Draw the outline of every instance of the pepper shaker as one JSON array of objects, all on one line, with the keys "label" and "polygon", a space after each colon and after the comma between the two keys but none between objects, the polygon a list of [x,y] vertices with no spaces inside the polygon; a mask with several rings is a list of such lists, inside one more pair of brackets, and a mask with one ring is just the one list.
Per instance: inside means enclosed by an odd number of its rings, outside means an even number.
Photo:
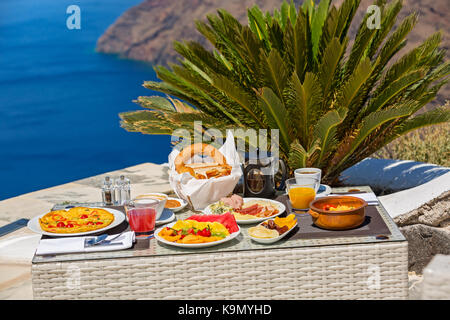
[{"label": "pepper shaker", "polygon": [[102,189],[102,195],[103,205],[113,205],[115,200],[115,196],[114,191],[113,182],[110,178],[109,176],[106,176],[104,180],[103,186]]}]

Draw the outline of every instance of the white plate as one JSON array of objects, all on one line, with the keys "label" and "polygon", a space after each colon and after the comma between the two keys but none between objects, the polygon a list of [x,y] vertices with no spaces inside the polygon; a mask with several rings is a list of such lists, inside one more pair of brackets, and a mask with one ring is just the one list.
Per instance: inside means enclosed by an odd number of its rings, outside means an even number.
[{"label": "white plate", "polygon": [[161,215],[160,219],[155,222],[155,225],[158,226],[171,222],[175,219],[175,216],[174,212],[170,209],[164,208],[164,209]]},{"label": "white plate", "polygon": [[[271,219],[277,216],[282,214],[285,210],[286,209],[283,203],[273,200],[262,198],[243,198],[244,205],[247,202],[255,200],[259,201],[263,200],[264,201],[270,202],[272,204],[276,206],[279,211],[278,213],[269,217],[265,217],[252,219],[248,220],[237,220],[236,218],[236,222],[243,225],[248,224],[253,224],[265,221],[266,220]],[[205,214],[212,214],[210,207],[212,205],[210,205],[204,209],[203,212]]]},{"label": "white plate", "polygon": [[115,227],[121,224],[125,219],[125,215],[120,211],[114,209],[106,208],[92,207],[88,208],[95,209],[102,209],[108,211],[114,215],[114,221],[109,225],[103,228],[95,230],[77,233],[69,233],[65,234],[61,233],[53,233],[42,230],[39,223],[39,219],[43,217],[46,213],[40,215],[33,218],[28,222],[27,226],[30,230],[39,234],[57,237],[62,237],[79,236],[103,232],[107,230]]},{"label": "white plate", "polygon": [[168,197],[168,200],[175,200],[180,202],[181,204],[181,206],[174,208],[170,208],[170,210],[174,211],[172,212],[177,212],[185,208],[187,205],[188,204],[187,201],[184,200],[179,198]]},{"label": "white plate", "polygon": [[162,243],[173,246],[185,248],[201,248],[213,246],[227,242],[235,238],[239,235],[241,231],[240,229],[221,240],[213,242],[201,243],[191,244],[187,244],[172,242],[166,240],[162,238],[158,235],[161,230],[166,227],[171,227],[177,222],[174,222],[170,224],[160,228],[155,231],[154,235],[156,239]]},{"label": "white plate", "polygon": [[[247,233],[250,239],[254,240],[253,241],[265,244],[270,244],[278,241],[282,239],[296,227],[298,223],[298,220],[297,223],[290,229],[281,235],[277,236],[279,237],[271,238],[259,238],[253,237],[248,233],[248,229],[247,232]],[[262,224],[261,222],[260,224]]]}]

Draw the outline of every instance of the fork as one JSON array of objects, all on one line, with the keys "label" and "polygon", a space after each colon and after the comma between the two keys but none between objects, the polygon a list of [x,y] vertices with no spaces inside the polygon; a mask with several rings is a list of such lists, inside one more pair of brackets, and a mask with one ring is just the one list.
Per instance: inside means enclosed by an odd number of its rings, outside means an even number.
[{"label": "fork", "polygon": [[[111,239],[106,240],[108,235],[102,235],[98,237],[97,236],[97,241],[93,243],[91,241],[95,239],[93,239],[87,243],[91,246],[93,246],[98,245],[105,242],[105,241],[109,243],[118,238],[126,231],[124,231],[119,234]],[[101,239],[98,241],[99,237]]]}]

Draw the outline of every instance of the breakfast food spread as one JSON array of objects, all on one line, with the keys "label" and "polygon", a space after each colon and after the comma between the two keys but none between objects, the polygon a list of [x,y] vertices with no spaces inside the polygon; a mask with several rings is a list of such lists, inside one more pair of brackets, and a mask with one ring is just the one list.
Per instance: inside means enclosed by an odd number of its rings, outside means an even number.
[{"label": "breakfast food spread", "polygon": [[[218,216],[205,215],[201,216],[192,216],[185,220],[179,220],[171,227],[166,227],[161,230],[158,235],[162,238],[168,241],[177,243],[190,244],[212,242],[222,240],[234,232],[239,231],[239,229],[233,217],[230,215]],[[223,221],[225,223],[217,222],[219,221]]]},{"label": "breakfast food spread", "polygon": [[114,220],[114,215],[106,210],[94,208],[79,207],[75,207],[68,210],[58,210],[49,212],[39,219],[39,223],[42,229],[47,232],[58,233],[77,233],[97,230],[105,227],[111,224]]},{"label": "breakfast food spread", "polygon": [[258,218],[270,217],[280,212],[279,211],[276,205],[269,201],[261,199],[262,200],[251,200],[244,203],[243,198],[237,195],[233,195],[228,198],[223,198],[218,202],[210,206],[211,212],[215,214],[221,214],[225,212],[231,212],[237,220],[252,220]]},{"label": "breakfast food spread", "polygon": [[[195,178],[198,179],[206,179],[215,178],[228,175],[231,173],[232,166],[228,165],[224,155],[217,149],[214,146],[202,143],[196,143],[184,148],[177,156],[174,161],[175,169],[179,174],[187,172]],[[187,163],[195,154],[199,154],[211,157],[214,162],[210,163]]]}]

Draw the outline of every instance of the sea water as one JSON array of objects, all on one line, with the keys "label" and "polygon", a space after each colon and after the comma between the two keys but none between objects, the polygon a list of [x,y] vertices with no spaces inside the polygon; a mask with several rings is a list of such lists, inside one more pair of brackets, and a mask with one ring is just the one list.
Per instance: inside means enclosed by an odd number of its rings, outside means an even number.
[{"label": "sea water", "polygon": [[[0,200],[36,190],[145,162],[166,163],[170,150],[170,137],[130,133],[121,128],[118,113],[142,108],[131,101],[141,95],[151,95],[158,94],[142,87],[143,80],[157,80],[153,67],[146,63],[122,59],[114,55],[108,55],[95,52],[96,41],[107,28],[127,9],[138,4],[141,0],[1,0],[0,5]],[[70,5],[77,5],[80,9],[80,29],[68,29],[66,22],[70,15],[66,11]]]}]

